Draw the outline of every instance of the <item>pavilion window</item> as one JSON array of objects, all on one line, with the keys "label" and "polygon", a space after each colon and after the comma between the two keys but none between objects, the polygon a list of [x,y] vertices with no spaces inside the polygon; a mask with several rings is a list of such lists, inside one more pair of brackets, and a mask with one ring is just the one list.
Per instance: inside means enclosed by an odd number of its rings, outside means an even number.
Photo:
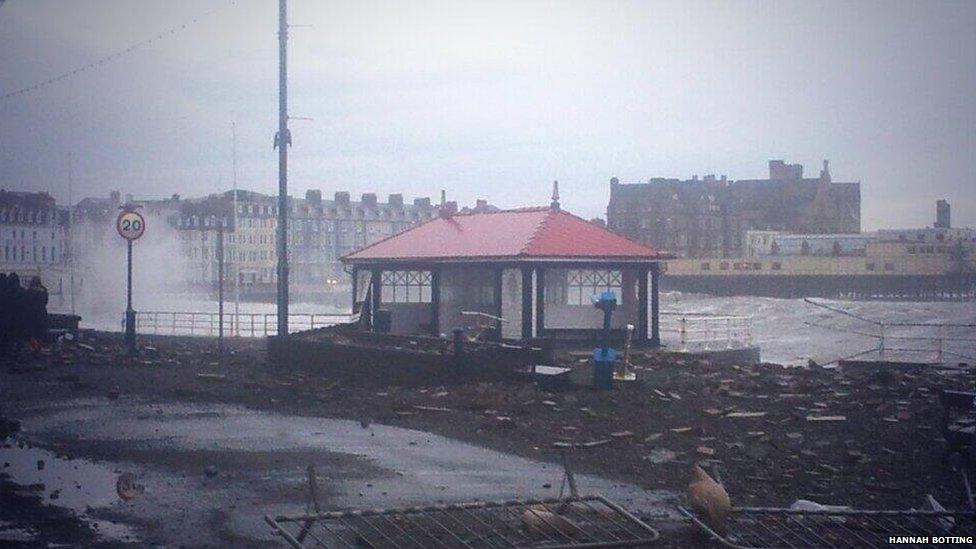
[{"label": "pavilion window", "polygon": [[553,303],[577,306],[592,307],[592,296],[608,290],[613,292],[619,300],[622,294],[622,280],[621,271],[615,270],[570,269],[562,272],[566,275],[547,279],[546,293],[548,302]]},{"label": "pavilion window", "polygon": [[382,288],[381,298],[384,303],[430,303],[432,281],[430,271],[398,270],[396,271],[384,271],[381,276]]}]

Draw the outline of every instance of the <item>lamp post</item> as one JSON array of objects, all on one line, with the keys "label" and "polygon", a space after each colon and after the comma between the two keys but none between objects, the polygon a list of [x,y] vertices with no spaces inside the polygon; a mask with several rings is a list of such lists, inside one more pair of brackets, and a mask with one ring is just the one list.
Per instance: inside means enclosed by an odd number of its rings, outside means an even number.
[{"label": "lamp post", "polygon": [[275,145],[278,149],[279,163],[278,225],[277,231],[277,337],[288,337],[289,282],[287,247],[287,223],[288,211],[287,188],[287,150],[291,143],[290,132],[288,128],[287,101],[287,0],[279,0],[279,127],[275,139]]}]

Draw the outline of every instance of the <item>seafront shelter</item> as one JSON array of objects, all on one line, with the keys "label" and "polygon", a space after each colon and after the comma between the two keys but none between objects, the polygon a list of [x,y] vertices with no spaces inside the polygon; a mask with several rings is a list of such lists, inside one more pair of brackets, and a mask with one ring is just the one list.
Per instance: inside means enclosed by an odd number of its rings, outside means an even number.
[{"label": "seafront shelter", "polygon": [[658,292],[661,261],[670,256],[639,244],[560,209],[555,199],[551,206],[485,212],[459,213],[444,207],[438,217],[341,258],[353,271],[353,310],[372,331],[391,334],[448,336],[456,329],[471,329],[475,324],[488,323],[490,338],[517,341],[545,338],[570,343],[596,342],[603,325],[603,312],[594,307],[591,297],[609,289],[618,299],[611,326],[614,341],[623,339],[628,324],[634,326],[633,345],[659,347]]}]

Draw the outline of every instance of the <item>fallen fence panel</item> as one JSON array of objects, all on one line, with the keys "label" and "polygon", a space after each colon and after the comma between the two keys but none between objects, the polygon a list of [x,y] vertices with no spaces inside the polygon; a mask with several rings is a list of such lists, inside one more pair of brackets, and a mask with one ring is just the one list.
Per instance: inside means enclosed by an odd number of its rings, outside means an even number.
[{"label": "fallen fence panel", "polygon": [[643,546],[656,540],[660,536],[657,531],[616,504],[599,495],[574,498],[496,502],[476,502],[396,509],[348,511],[265,517],[266,523],[293,547],[303,549],[309,547],[370,547],[381,549],[439,547],[445,549],[465,548],[482,549],[524,548],[573,549]]}]

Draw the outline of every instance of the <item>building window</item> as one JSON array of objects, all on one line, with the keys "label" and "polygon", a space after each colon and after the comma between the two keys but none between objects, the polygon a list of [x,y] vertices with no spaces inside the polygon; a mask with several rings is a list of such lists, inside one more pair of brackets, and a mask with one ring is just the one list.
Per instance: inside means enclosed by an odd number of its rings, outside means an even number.
[{"label": "building window", "polygon": [[771,269],[774,270],[781,270],[781,263],[777,262],[773,262],[771,265]]},{"label": "building window", "polygon": [[884,264],[884,270],[887,271],[894,271],[894,264],[892,263],[887,262],[885,263]]},{"label": "building window", "polygon": [[916,254],[916,247],[914,246],[909,246],[907,249],[907,253],[910,254]]},{"label": "building window", "polygon": [[703,262],[700,267],[702,271],[706,271],[710,270],[710,263],[708,262]]},{"label": "building window", "polygon": [[871,262],[867,262],[869,263],[866,263],[865,267],[867,271],[874,271],[875,269],[875,263]]},{"label": "building window", "polygon": [[721,262],[719,266],[720,268],[720,270],[728,270],[729,268],[729,264],[726,262]]},{"label": "building window", "polygon": [[384,303],[431,303],[431,271],[384,271],[381,276],[382,288],[381,296]]}]

